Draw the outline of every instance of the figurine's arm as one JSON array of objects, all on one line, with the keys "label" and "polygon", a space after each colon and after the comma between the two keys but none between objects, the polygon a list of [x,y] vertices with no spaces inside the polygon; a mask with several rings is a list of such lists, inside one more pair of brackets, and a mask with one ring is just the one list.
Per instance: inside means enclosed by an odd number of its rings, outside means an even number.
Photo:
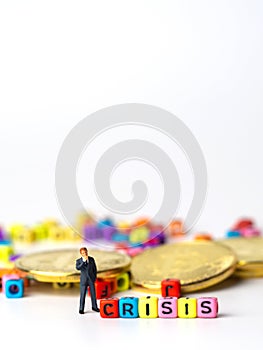
[{"label": "figurine's arm", "polygon": [[94,258],[93,260],[93,270],[95,278],[96,280],[97,274],[97,269],[96,264]]},{"label": "figurine's arm", "polygon": [[77,270],[81,270],[83,266],[84,262],[82,259],[78,259],[77,261],[76,259],[76,268]]}]

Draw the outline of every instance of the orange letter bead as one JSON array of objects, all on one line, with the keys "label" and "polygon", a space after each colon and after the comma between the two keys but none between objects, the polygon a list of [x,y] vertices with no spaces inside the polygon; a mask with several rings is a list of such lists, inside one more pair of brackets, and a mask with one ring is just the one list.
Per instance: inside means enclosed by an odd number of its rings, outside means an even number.
[{"label": "orange letter bead", "polygon": [[180,280],[176,279],[168,279],[170,278],[163,280],[161,283],[161,288],[162,296],[165,297],[180,297],[181,291],[181,289]]},{"label": "orange letter bead", "polygon": [[101,317],[106,318],[118,318],[119,316],[119,299],[117,298],[109,298],[105,299],[101,299],[100,302],[100,313]]}]

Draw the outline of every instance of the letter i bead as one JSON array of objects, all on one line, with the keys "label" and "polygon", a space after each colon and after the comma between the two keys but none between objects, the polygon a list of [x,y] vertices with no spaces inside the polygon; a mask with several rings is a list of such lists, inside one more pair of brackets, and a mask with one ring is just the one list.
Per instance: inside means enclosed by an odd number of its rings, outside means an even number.
[{"label": "letter i bead", "polygon": [[198,318],[215,318],[217,317],[218,309],[218,302],[217,298],[213,297],[202,297],[197,299],[197,314]]},{"label": "letter i bead", "polygon": [[148,296],[144,297],[139,297],[138,309],[140,318],[157,318],[158,316],[158,298],[153,296]]},{"label": "letter i bead", "polygon": [[160,297],[158,301],[158,314],[160,318],[176,318],[177,316],[177,298],[175,297]]},{"label": "letter i bead", "polygon": [[179,298],[178,301],[178,317],[181,318],[196,318],[197,316],[197,299],[195,298],[191,298],[185,297],[187,298]]}]

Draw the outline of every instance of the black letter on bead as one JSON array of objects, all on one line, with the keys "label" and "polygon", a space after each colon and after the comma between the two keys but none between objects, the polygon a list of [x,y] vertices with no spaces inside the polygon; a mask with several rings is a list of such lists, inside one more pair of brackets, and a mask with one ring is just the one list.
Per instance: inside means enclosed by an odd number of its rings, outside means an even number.
[{"label": "black letter on bead", "polygon": [[109,312],[106,310],[108,306],[109,307],[113,307],[113,304],[109,303],[105,304],[104,303],[103,310],[105,314],[105,315],[110,316],[114,314],[114,312]]},{"label": "black letter on bead", "polygon": [[101,295],[101,299],[107,297],[108,295],[108,286],[107,284],[103,290],[102,289]]},{"label": "black letter on bead", "polygon": [[166,304],[171,305],[171,302],[170,301],[166,301],[161,304],[161,305],[163,309],[167,309],[169,311],[161,311],[165,314],[171,314],[173,310],[172,309],[171,307],[164,305]]},{"label": "black letter on bead", "polygon": [[169,289],[172,289],[174,287],[170,285],[167,285],[165,288],[165,295],[166,297],[169,296]]},{"label": "black letter on bead", "polygon": [[133,304],[127,303],[125,303],[121,306],[123,306],[123,312],[124,316],[127,311],[131,316],[135,316],[133,314],[133,309],[132,311],[133,307]]},{"label": "black letter on bead", "polygon": [[188,306],[190,305],[186,304],[185,305],[185,314],[188,315],[189,313]]},{"label": "black letter on bead", "polygon": [[204,314],[208,314],[212,312],[212,309],[208,306],[204,304],[209,304],[210,306],[211,302],[209,301],[204,301],[201,303],[201,307],[204,308],[208,309],[205,311],[206,310],[202,310],[200,311]]}]

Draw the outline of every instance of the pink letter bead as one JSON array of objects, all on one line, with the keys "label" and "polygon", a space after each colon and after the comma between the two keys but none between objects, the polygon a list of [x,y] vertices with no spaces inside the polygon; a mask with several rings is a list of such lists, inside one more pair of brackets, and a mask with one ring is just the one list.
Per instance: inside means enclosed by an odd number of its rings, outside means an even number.
[{"label": "pink letter bead", "polygon": [[2,290],[5,295],[5,286],[7,281],[10,280],[20,279],[20,278],[18,274],[6,274],[2,276]]},{"label": "pink letter bead", "polygon": [[200,318],[215,318],[217,317],[218,309],[218,302],[217,298],[213,297],[202,297],[197,299],[197,317]]},{"label": "pink letter bead", "polygon": [[176,318],[177,316],[177,298],[175,297],[160,297],[158,301],[158,314],[160,318]]},{"label": "pink letter bead", "polygon": [[242,236],[247,238],[261,236],[261,232],[258,228],[250,227],[246,227],[239,230],[239,231],[241,235]]}]

